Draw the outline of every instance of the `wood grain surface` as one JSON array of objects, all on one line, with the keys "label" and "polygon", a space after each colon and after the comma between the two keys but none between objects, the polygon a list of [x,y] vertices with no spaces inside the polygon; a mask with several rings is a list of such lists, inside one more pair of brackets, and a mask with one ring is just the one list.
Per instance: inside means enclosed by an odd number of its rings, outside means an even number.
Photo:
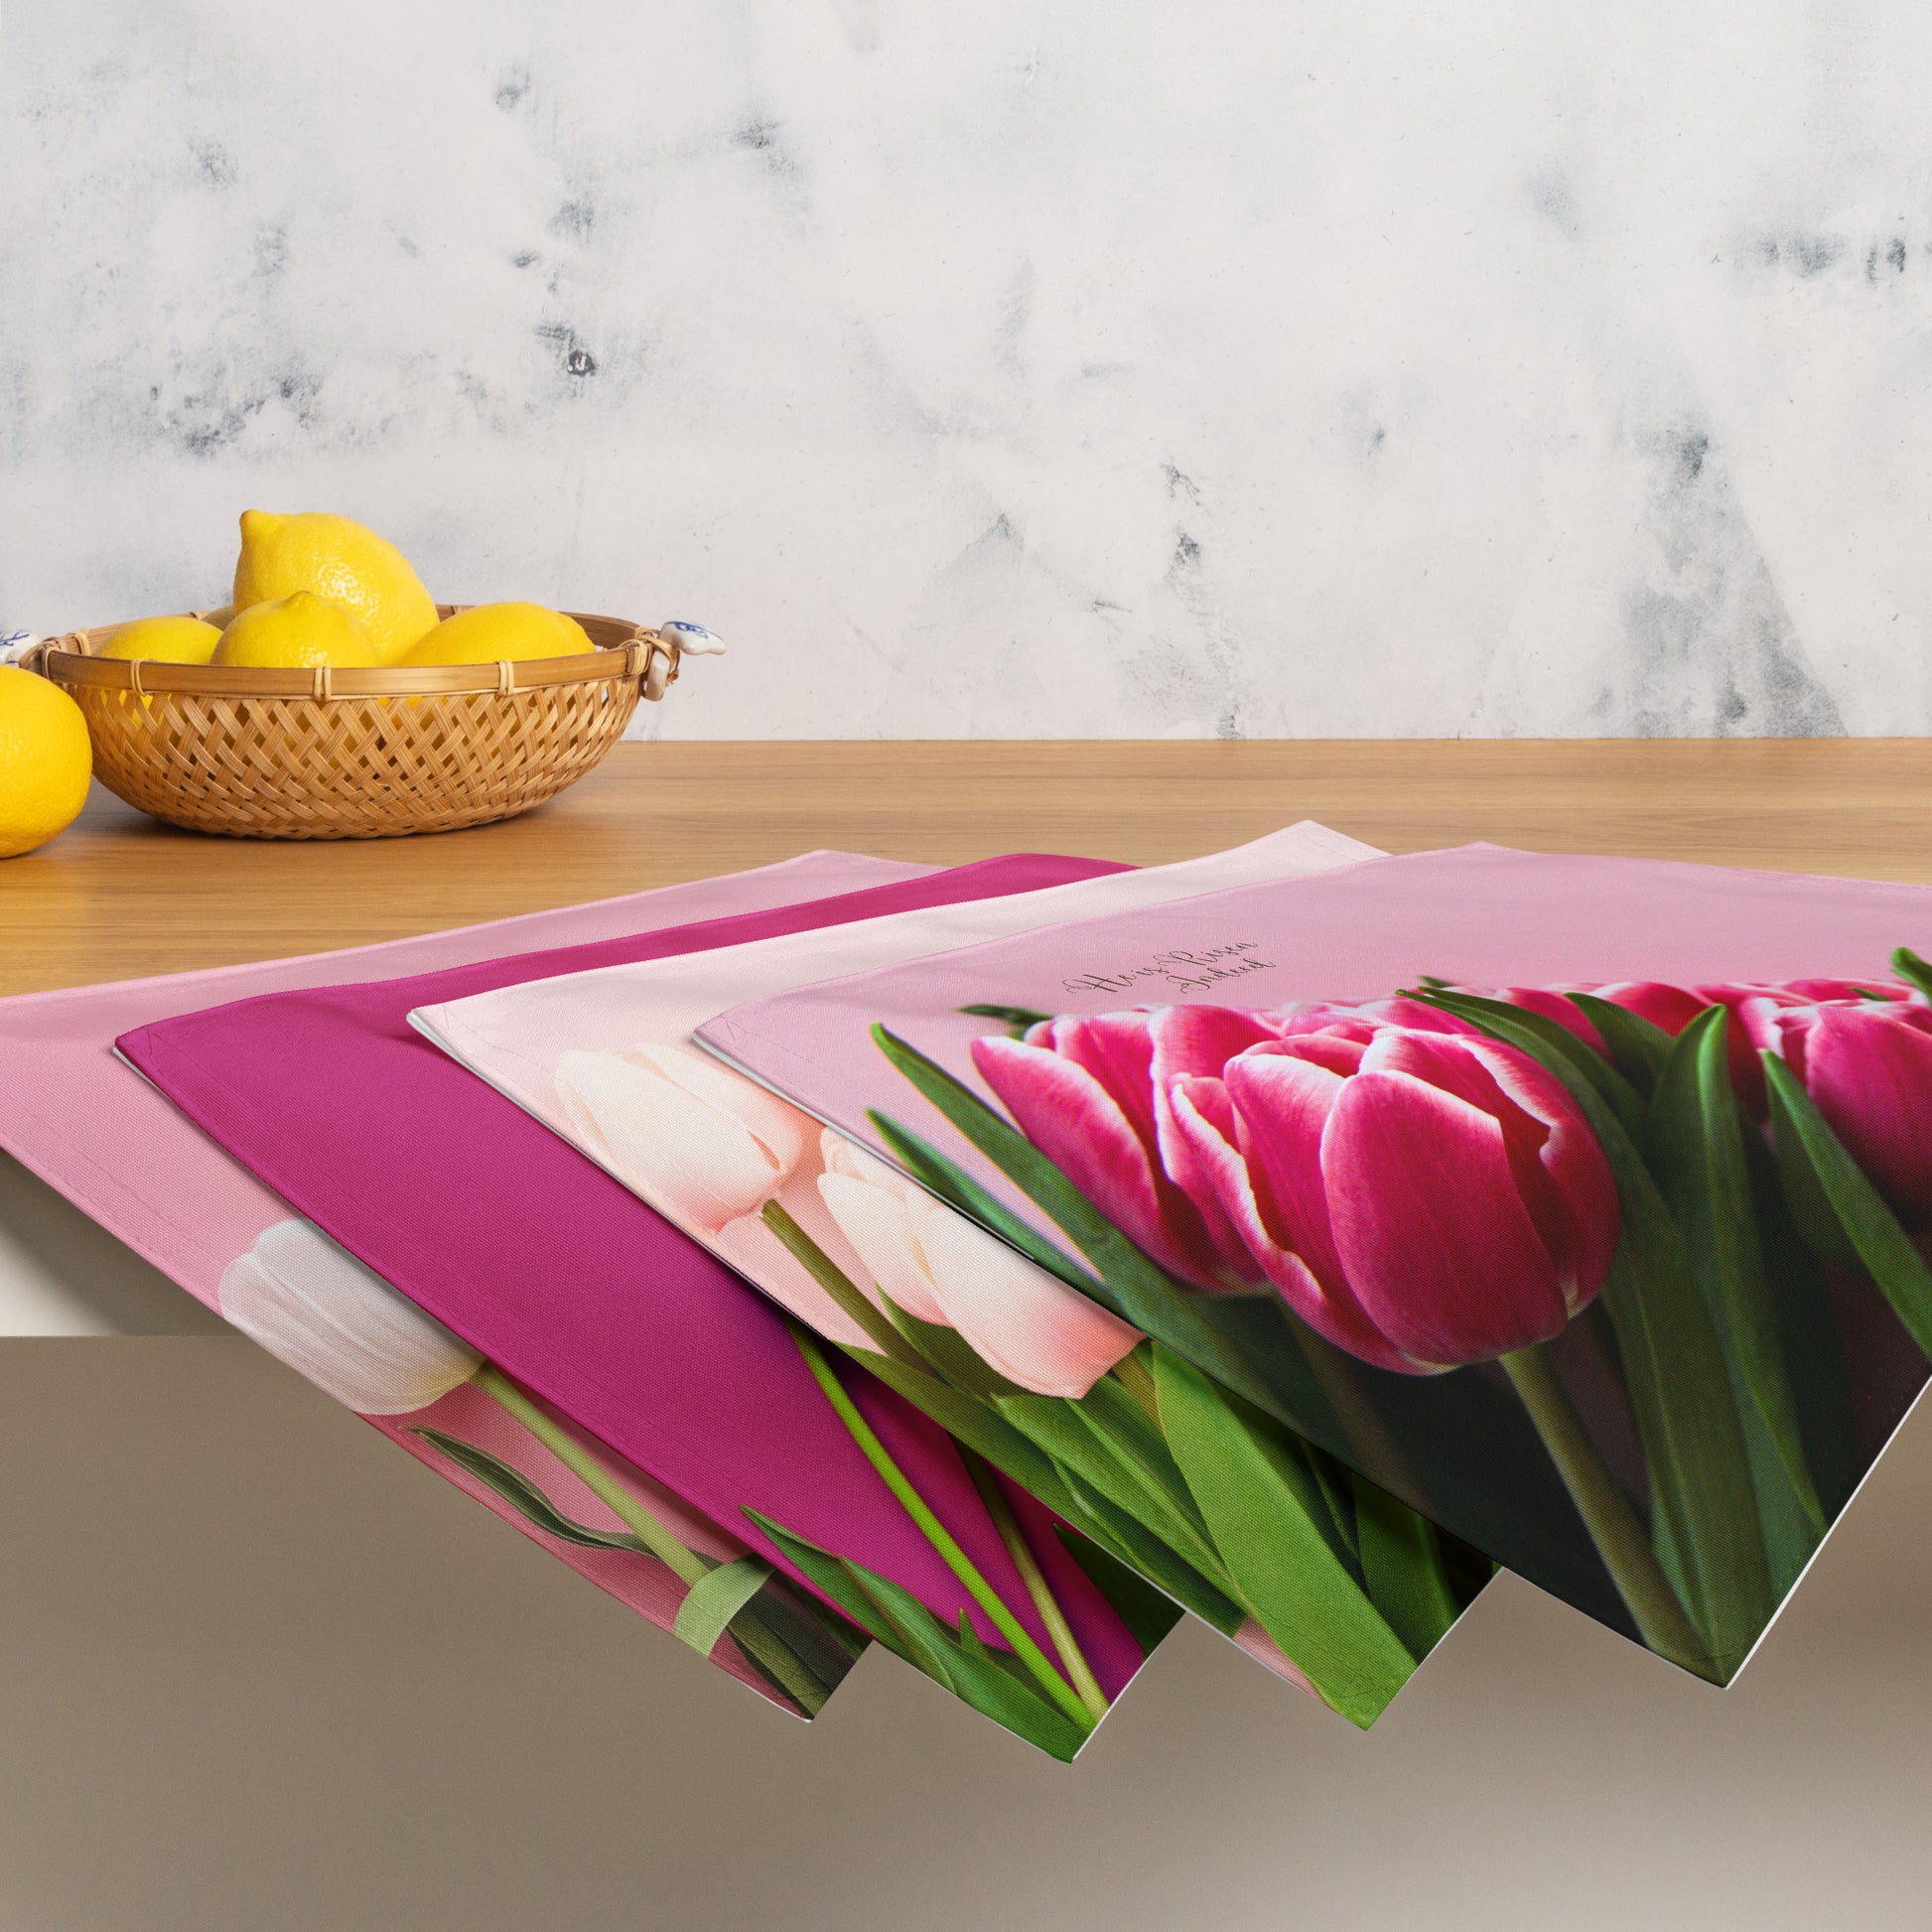
[{"label": "wood grain surface", "polygon": [[827,846],[947,864],[1024,848],[1154,863],[1200,855],[1307,816],[1393,851],[1484,840],[1538,849],[1617,853],[1900,880],[1932,881],[1932,744],[1917,740],[1650,741],[816,742],[625,745],[554,803],[504,824],[438,836],[317,844],[248,842],[180,833],[141,816],[99,790],[72,829],[38,853],[0,863],[0,994],[168,972],[371,942],[718,874]]}]

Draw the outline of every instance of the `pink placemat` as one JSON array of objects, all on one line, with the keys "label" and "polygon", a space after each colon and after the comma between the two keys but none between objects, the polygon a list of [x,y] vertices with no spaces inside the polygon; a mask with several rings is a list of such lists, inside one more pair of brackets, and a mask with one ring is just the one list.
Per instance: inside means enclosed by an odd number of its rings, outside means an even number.
[{"label": "pink placemat", "polygon": [[[0,1000],[0,1146],[205,1305],[219,1309],[222,1274],[264,1242],[367,1292],[278,1196],[199,1131],[112,1050],[115,1035],[155,1020],[253,992],[365,980],[563,945],[603,947],[656,925],[716,918],[926,876],[928,868],[834,852],[817,852],[760,870],[389,943],[197,973],[68,989]],[[566,1463],[463,1380],[441,1391],[431,1373],[411,1413],[371,1414],[371,1424],[612,1593],[659,1624],[671,1625],[687,1590],[670,1573],[616,1545],[546,1536],[484,1480],[453,1463],[412,1431],[415,1424],[473,1441],[534,1481],[570,1518],[618,1535],[625,1527]],[[743,1550],[741,1538],[639,1470],[624,1478],[691,1547],[715,1558]],[[720,1643],[714,1661],[762,1690],[770,1686],[730,1643]],[[310,1362],[340,1394],[355,1364]],[[361,1390],[363,1402],[387,1399],[377,1390]]]},{"label": "pink placemat", "polygon": [[1508,1566],[1716,1682],[1739,1669],[1924,1382],[1932,1319],[1932,973],[1892,950],[1932,942],[1932,893],[1923,888],[1477,847],[1392,859],[1044,930],[746,1003],[699,1030],[701,1041],[856,1141],[896,1160],[1136,1319],[1223,1387],[1270,1410]]}]

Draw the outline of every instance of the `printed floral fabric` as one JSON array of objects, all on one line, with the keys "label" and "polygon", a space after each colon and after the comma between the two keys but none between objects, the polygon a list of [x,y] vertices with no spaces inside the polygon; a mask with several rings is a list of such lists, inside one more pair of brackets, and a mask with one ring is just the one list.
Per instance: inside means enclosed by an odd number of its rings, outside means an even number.
[{"label": "printed floral fabric", "polygon": [[[882,1161],[1146,1339],[1158,1413],[1210,1528],[1241,1496],[1249,1510],[1221,1551],[1236,1587],[1263,1602],[1282,1536],[1253,1534],[1270,1479],[1254,1469],[1280,1438],[1203,1429],[1208,1400],[1315,1444],[1459,1537],[1701,1677],[1733,1679],[1925,1380],[1932,1318],[1932,894],[1923,889],[1470,847],[1231,891],[850,977],[742,1005],[698,1030],[699,1042],[827,1122],[844,1144],[826,1162]],[[1277,1600],[1268,1634],[1318,1683],[1337,1628]],[[1337,1522],[1328,1545],[1338,1565],[1360,1549]]]}]

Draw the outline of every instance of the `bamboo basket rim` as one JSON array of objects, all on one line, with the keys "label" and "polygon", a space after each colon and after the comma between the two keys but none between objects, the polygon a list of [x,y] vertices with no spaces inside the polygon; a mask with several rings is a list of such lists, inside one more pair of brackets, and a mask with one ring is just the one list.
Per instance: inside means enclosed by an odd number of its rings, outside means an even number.
[{"label": "bamboo basket rim", "polygon": [[[173,693],[235,698],[328,698],[431,696],[475,692],[496,693],[622,678],[639,680],[653,698],[678,677],[682,652],[676,637],[655,626],[601,615],[567,612],[580,625],[620,635],[591,652],[562,657],[495,661],[473,665],[362,667],[232,667],[97,657],[91,650],[141,619],[76,629],[43,641],[30,656],[30,664],[57,682],[150,694]],[[438,604],[440,618],[476,607]],[[179,614],[202,619],[201,611]]]}]

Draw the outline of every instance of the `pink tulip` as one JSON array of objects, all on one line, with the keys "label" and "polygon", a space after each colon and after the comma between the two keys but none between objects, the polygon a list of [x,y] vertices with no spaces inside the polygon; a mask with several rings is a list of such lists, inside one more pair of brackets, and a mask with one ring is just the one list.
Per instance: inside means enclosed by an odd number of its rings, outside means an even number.
[{"label": "pink tulip", "polygon": [[1252,1273],[1247,1251],[1201,1171],[1193,1144],[1176,1132],[1167,1089],[1176,1076],[1217,1073],[1233,1053],[1281,1035],[1281,1017],[1205,1006],[1186,1006],[1045,1021],[1030,1029],[1023,1040],[986,1036],[973,1043],[974,1064],[1026,1134],[1118,1228],[1171,1273],[1197,1288],[1222,1289],[1237,1286]]},{"label": "pink tulip", "polygon": [[[1751,1115],[1761,1123],[1767,1116],[1768,1102],[1760,1055],[1765,1049],[1780,1054],[1804,1077],[1807,1038],[1827,1016],[1833,1016],[1827,1069],[1864,1063],[1864,1054],[1842,1043],[1851,1038],[1894,1043],[1896,1035],[1882,1029],[1897,1026],[1918,1036],[1932,1031],[1932,1010],[1901,987],[1812,977],[1780,983],[1708,983],[1688,989],[1660,983],[1612,984],[1591,989],[1596,995],[1641,1015],[1674,1036],[1709,1006],[1726,1008],[1726,1052],[1733,1087]],[[1881,1140],[1896,1146],[1906,1123],[1894,1120],[1880,1135],[1875,1119],[1866,1127],[1860,1116],[1877,1111],[1877,1102],[1863,1106],[1840,1074],[1829,1071],[1825,1082],[1831,1103],[1816,1089],[1812,1095],[1850,1147],[1855,1139],[1876,1148]],[[1870,1048],[1880,1061],[1892,1057],[1883,1044]],[[1855,1156],[1876,1177],[1877,1173],[1854,1148]],[[1879,1033],[1867,1033],[1866,1022],[1879,1026]]]},{"label": "pink tulip", "polygon": [[1617,1194],[1601,1150],[1562,1086],[1524,1053],[1463,1030],[1407,1027],[1335,1010],[1329,1025],[1258,1042],[1232,1056],[1217,1074],[1176,1074],[1167,1094],[1176,1133],[1187,1142],[1221,1211],[1262,1273],[1316,1331],[1366,1360],[1391,1370],[1424,1374],[1550,1340],[1602,1287],[1620,1229]]},{"label": "pink tulip", "polygon": [[1932,1008],[1902,988],[1830,979],[1804,979],[1781,983],[1714,983],[1693,988],[1604,986],[1599,995],[1641,1011],[1674,1034],[1708,1006],[1723,1005],[1727,1011],[1727,1048],[1734,1087],[1755,1118],[1764,1120],[1768,1106],[1760,1052],[1770,1051],[1785,1060],[1857,1163],[1903,1218],[1920,1227],[1932,1225]]},{"label": "pink tulip", "polygon": [[1903,1218],[1920,1229],[1932,1224],[1932,1010],[1920,1005],[1835,1002],[1808,1009],[1808,1025],[1796,1014],[1778,1013],[1779,1049],[1856,1162]]}]

